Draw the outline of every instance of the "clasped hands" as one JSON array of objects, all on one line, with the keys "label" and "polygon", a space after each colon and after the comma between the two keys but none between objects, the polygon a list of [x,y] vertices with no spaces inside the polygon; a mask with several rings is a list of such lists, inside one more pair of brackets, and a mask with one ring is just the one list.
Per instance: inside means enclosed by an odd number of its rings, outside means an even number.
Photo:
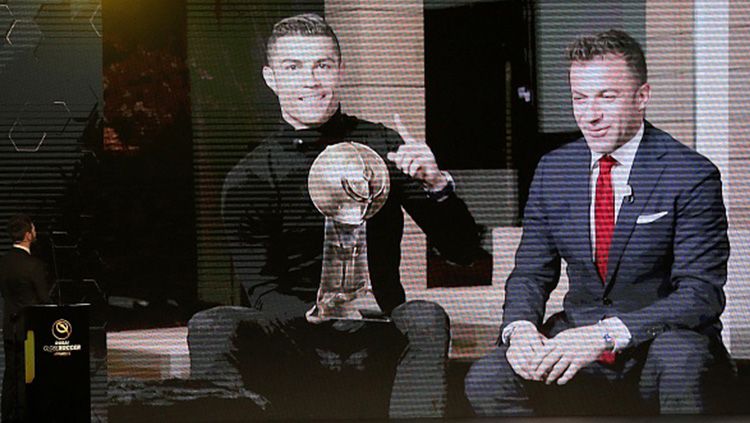
[{"label": "clasped hands", "polygon": [[606,344],[602,336],[602,329],[596,325],[592,325],[569,329],[562,332],[553,338],[545,338],[533,325],[529,324],[515,328],[509,340],[509,346],[506,353],[506,357],[513,370],[520,376],[527,380],[539,381],[548,384],[555,382],[559,385],[567,383],[582,368],[596,360],[606,348]]}]

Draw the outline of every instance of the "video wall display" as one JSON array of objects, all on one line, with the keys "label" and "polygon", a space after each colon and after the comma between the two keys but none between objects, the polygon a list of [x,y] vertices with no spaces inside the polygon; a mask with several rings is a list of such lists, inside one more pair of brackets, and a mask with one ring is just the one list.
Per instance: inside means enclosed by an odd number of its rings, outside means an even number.
[{"label": "video wall display", "polygon": [[[52,304],[90,303],[91,415],[95,421],[239,421],[277,419],[458,418],[515,415],[550,416],[748,413],[740,399],[750,386],[750,306],[745,285],[748,208],[745,199],[745,104],[750,96],[746,44],[750,15],[742,2],[681,1],[425,0],[146,1],[74,0],[59,2],[8,1],[0,5],[0,221],[22,212],[33,219],[35,234],[29,253],[45,262]],[[7,264],[0,260],[0,290],[8,320],[15,305]],[[2,231],[0,250],[7,258],[27,244]]]}]

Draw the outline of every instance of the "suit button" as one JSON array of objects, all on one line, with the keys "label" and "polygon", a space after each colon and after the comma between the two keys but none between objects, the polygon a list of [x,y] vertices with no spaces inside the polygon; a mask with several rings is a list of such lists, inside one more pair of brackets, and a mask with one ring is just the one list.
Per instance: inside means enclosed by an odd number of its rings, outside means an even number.
[{"label": "suit button", "polygon": [[602,303],[606,306],[611,306],[612,304],[612,300],[610,298],[606,297],[605,296],[602,300]]},{"label": "suit button", "polygon": [[663,332],[663,329],[659,327],[651,327],[646,330],[647,334],[651,337],[655,337],[659,335]]}]

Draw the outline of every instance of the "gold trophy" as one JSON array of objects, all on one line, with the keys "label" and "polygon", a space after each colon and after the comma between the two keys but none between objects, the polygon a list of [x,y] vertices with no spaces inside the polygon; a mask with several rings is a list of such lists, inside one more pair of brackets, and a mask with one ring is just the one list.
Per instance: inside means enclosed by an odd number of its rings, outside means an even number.
[{"label": "gold trophy", "polygon": [[347,319],[360,320],[365,319],[362,310],[378,309],[371,292],[367,257],[366,220],[376,214],[387,200],[390,184],[388,169],[383,159],[369,147],[356,142],[342,142],[327,147],[314,161],[308,174],[308,190],[314,205],[325,217],[324,245],[321,278],[316,304],[306,315],[308,321],[315,323],[331,319]]}]

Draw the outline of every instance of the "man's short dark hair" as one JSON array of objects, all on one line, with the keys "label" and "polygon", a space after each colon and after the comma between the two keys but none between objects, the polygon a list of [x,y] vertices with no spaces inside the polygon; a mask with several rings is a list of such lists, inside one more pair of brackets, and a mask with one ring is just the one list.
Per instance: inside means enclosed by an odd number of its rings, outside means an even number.
[{"label": "man's short dark hair", "polygon": [[17,243],[23,241],[25,234],[31,232],[33,224],[32,219],[27,215],[23,214],[19,214],[11,217],[8,222],[7,227],[8,233],[13,243]]},{"label": "man's short dark hair", "polygon": [[622,56],[635,79],[641,85],[647,82],[647,67],[644,53],[639,43],[627,33],[620,30],[611,29],[594,35],[580,36],[568,46],[567,54],[570,64],[588,61],[609,55]]},{"label": "man's short dark hair", "polygon": [[294,16],[283,19],[275,24],[266,45],[266,63],[270,66],[271,58],[271,54],[275,44],[278,39],[285,36],[323,36],[328,37],[333,40],[335,47],[338,61],[341,61],[341,53],[338,39],[334,31],[323,18],[316,14],[312,13],[307,13]]}]

